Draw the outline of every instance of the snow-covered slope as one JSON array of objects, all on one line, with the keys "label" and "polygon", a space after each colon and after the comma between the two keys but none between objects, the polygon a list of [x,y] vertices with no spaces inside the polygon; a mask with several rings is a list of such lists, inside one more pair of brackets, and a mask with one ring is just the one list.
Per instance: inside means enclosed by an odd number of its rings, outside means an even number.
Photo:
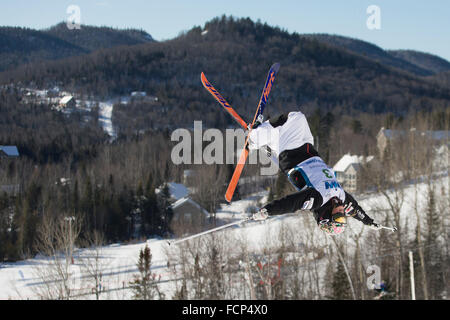
[{"label": "snow-covered slope", "polygon": [[[152,270],[160,281],[160,288],[167,293],[166,298],[171,298],[174,288],[174,280],[176,276],[172,273],[168,257],[173,247],[168,246],[167,241],[160,239],[150,239],[145,242],[126,245],[115,244],[103,247],[100,251],[101,262],[103,267],[102,274],[102,286],[105,291],[101,294],[101,299],[126,299],[131,298],[131,291],[127,288],[134,275],[138,272],[136,265],[140,250],[147,244],[150,248],[152,253]],[[251,222],[219,232],[235,238],[243,239],[250,251],[260,252],[263,248],[279,246],[282,239],[280,230],[289,230],[292,242],[299,254],[308,256],[311,245],[327,247],[332,244],[332,239],[320,231],[315,225],[315,222],[310,212],[298,212],[270,218],[262,222]],[[0,299],[35,299],[38,288],[44,285],[42,277],[38,270],[50,262],[41,256],[36,258],[14,263],[0,264]],[[427,185],[422,184],[412,185],[404,189],[405,198],[401,210],[401,224],[403,228],[408,227],[410,239],[414,237],[416,218],[414,212],[414,206],[416,202],[420,211],[426,204]],[[252,196],[246,199],[223,205],[217,216],[220,223],[226,223],[242,219],[266,201],[267,194],[263,192]],[[360,204],[374,220],[384,223],[388,207],[386,200],[382,195],[373,194],[357,197]],[[85,281],[87,277],[83,272],[83,265],[87,256],[95,254],[93,250],[84,249],[76,251],[72,268],[79,288],[92,290],[92,284]],[[347,249],[350,253],[355,245],[354,237],[360,233],[367,234],[378,232],[367,228],[357,221],[350,218],[348,230],[338,238],[347,244]],[[435,181],[436,190],[444,190],[448,195],[449,177],[445,176]],[[325,268],[326,258],[316,261]],[[93,295],[80,297],[84,299],[94,299]]]}]

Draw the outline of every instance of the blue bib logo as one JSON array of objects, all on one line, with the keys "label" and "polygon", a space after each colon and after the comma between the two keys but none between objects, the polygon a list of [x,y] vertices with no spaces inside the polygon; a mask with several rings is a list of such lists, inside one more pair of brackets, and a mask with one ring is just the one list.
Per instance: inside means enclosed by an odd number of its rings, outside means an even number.
[{"label": "blue bib logo", "polygon": [[325,189],[330,189],[334,188],[336,189],[341,188],[341,187],[337,181],[333,181],[329,182],[330,181],[325,181]]}]

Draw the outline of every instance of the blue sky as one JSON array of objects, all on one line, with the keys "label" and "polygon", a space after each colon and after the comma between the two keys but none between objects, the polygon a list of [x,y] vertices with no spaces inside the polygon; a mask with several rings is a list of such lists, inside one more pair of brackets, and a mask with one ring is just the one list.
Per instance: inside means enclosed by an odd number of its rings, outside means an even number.
[{"label": "blue sky", "polygon": [[[69,5],[76,5],[80,7],[82,24],[123,28],[136,28],[145,30],[157,40],[170,39],[178,35],[180,31],[188,30],[194,26],[201,26],[211,18],[225,14],[240,17],[249,17],[255,21],[258,19],[271,25],[280,27],[290,32],[307,33],[327,33],[348,36],[371,42],[385,49],[412,49],[436,54],[450,61],[450,1],[444,0],[413,1],[397,0],[352,0],[338,1],[324,0],[320,1],[282,0],[238,0],[216,1],[194,0],[164,0],[160,1],[148,0],[34,0],[16,0],[12,1],[0,0],[0,25],[19,26],[41,29],[49,27],[68,18],[70,14],[65,13]],[[370,15],[365,11],[369,5],[377,5],[380,9],[380,30],[368,30],[366,22]]]}]

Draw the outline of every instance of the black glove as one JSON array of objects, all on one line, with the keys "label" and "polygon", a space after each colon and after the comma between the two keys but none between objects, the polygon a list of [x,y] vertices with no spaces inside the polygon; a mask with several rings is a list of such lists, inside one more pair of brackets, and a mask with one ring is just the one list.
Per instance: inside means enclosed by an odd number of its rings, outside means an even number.
[{"label": "black glove", "polygon": [[257,128],[258,126],[264,122],[263,116],[261,115],[259,115],[255,121],[252,128],[253,129]]},{"label": "black glove", "polygon": [[376,230],[380,230],[381,228],[382,227],[378,224],[372,221],[370,224],[367,224],[369,228],[370,227],[372,229]]}]

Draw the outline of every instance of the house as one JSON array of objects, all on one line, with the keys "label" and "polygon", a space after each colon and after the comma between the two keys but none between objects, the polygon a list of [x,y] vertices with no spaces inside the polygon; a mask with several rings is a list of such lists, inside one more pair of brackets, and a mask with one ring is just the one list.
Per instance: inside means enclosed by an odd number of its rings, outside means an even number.
[{"label": "house", "polygon": [[186,234],[195,233],[200,231],[204,229],[207,225],[210,217],[210,213],[196,202],[188,197],[183,197],[171,205],[172,210],[173,214],[170,227],[176,236],[182,236]]},{"label": "house", "polygon": [[[382,127],[376,137],[377,141],[377,146],[379,153],[380,159],[383,159],[385,151],[391,141],[395,139],[402,138],[406,138],[408,131],[404,130],[398,130],[386,129]],[[422,131],[412,128],[409,130],[409,134],[412,134],[417,137],[425,137],[429,139],[434,142],[436,142],[440,145],[444,144],[448,144],[450,136],[450,131],[446,131],[442,130],[438,131]]]},{"label": "house", "polygon": [[130,95],[132,99],[139,100],[145,102],[157,102],[158,100],[158,98],[154,96],[146,95],[148,94],[144,91],[132,91]]},{"label": "house", "polygon": [[59,106],[61,109],[64,108],[73,108],[76,106],[76,102],[73,96],[71,95],[67,95],[62,98],[61,98],[59,102]]},{"label": "house", "polygon": [[55,185],[63,186],[67,186],[71,184],[70,183],[71,179],[69,178],[63,178],[65,177],[61,178],[55,182]]},{"label": "house", "polygon": [[188,233],[193,233],[201,231],[209,224],[210,214],[207,210],[202,207],[190,197],[191,190],[187,188],[184,184],[172,182],[168,182],[155,189],[155,193],[160,196],[161,196],[165,187],[167,187],[170,197],[169,202],[172,202],[171,207],[173,214],[170,225],[171,229],[176,236],[181,236]]},{"label": "house", "polygon": [[134,97],[146,97],[146,95],[147,95],[145,91],[133,91],[132,93],[131,91],[131,96]]},{"label": "house", "polygon": [[341,186],[349,192],[355,192],[361,187],[361,183],[360,178],[362,164],[363,165],[375,162],[374,161],[374,156],[366,156],[368,157],[346,154],[334,165],[333,170],[335,171],[336,177]]},{"label": "house", "polygon": [[19,154],[18,150],[16,146],[0,146],[0,158],[3,157],[5,157],[14,158],[19,156]]}]

